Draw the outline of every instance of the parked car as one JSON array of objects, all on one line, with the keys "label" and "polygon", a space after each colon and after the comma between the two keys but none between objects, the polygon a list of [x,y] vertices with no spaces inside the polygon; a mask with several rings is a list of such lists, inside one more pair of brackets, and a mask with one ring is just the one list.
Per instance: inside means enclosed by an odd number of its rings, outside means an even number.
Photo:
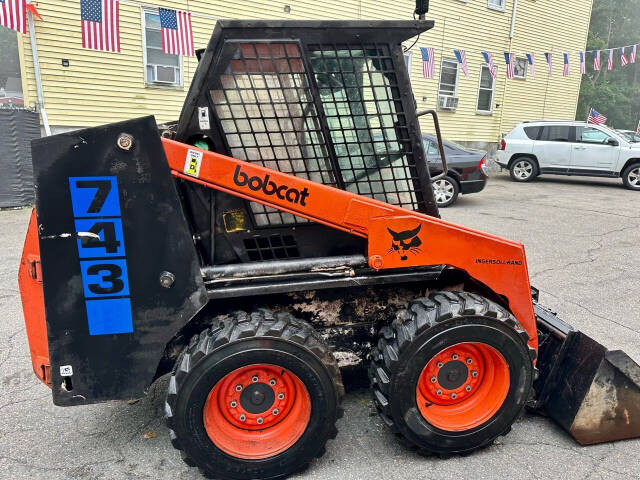
[{"label": "parked car", "polygon": [[[450,141],[443,141],[443,147],[448,166],[447,176],[433,182],[434,196],[439,207],[447,207],[455,203],[459,194],[468,194],[477,193],[483,190],[489,177],[486,170],[486,152],[466,148]],[[430,171],[432,177],[442,173],[442,164],[436,136],[429,134],[423,134],[424,146]]]},{"label": "parked car", "polygon": [[550,174],[622,178],[625,187],[634,190],[640,190],[640,144],[631,142],[605,126],[588,124],[584,122],[569,121],[563,122],[527,122],[516,126],[502,141],[497,156],[498,164],[510,171],[512,179],[518,182],[529,182],[541,174]]},{"label": "parked car", "polygon": [[640,135],[636,132],[629,130],[616,130],[616,132],[623,136],[626,139],[632,143],[640,143]]}]

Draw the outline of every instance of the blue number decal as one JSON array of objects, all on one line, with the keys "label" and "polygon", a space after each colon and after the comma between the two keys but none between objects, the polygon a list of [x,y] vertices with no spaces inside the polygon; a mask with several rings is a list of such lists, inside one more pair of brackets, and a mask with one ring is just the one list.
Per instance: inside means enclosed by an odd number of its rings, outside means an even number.
[{"label": "blue number decal", "polygon": [[90,335],[133,333],[133,325],[129,284],[117,180],[115,176],[103,177],[70,177],[69,182],[74,221],[77,237],[77,246]]}]

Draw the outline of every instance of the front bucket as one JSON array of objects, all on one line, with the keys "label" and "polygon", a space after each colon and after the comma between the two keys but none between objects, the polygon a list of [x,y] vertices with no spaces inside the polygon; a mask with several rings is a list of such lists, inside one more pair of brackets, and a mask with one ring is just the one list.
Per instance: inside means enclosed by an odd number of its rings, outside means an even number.
[{"label": "front bucket", "polygon": [[540,375],[534,386],[536,393],[534,409],[543,412],[557,422],[574,437],[576,441],[583,445],[640,437],[640,366],[622,351],[609,351],[599,343],[562,321],[551,311],[534,302],[534,306],[540,338],[538,365]]}]

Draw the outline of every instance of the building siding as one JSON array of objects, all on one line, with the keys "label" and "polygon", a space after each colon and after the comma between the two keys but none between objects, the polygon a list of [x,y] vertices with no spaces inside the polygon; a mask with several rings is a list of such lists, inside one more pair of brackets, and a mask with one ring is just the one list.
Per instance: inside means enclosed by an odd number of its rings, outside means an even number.
[{"label": "building siding", "polygon": [[[517,123],[526,120],[574,118],[580,85],[577,55],[571,55],[572,73],[570,77],[562,77],[562,52],[582,50],[586,43],[592,0],[561,1],[519,0],[513,38],[509,38],[514,1],[507,0],[504,12],[488,8],[486,0],[433,0],[428,18],[435,19],[436,28],[423,34],[411,51],[411,79],[418,109],[436,107],[443,46],[447,57],[453,57],[453,47],[468,50],[469,78],[459,73],[458,86],[459,107],[455,112],[440,111],[444,135],[449,139],[466,142],[496,142]],[[91,51],[81,47],[80,16],[79,1],[39,0],[38,9],[44,20],[36,20],[36,34],[45,103],[51,125],[59,127],[77,127],[92,126],[152,114],[161,122],[177,119],[196,65],[196,58],[183,58],[183,87],[160,87],[146,85],[144,78],[142,16],[140,6],[122,0],[120,6],[121,53]],[[321,2],[306,0],[291,2],[291,13],[284,13],[284,2],[268,0],[216,1],[189,1],[196,49],[206,46],[215,23],[215,18],[347,19],[409,19],[415,4],[410,0],[325,0]],[[537,76],[526,80],[506,79],[503,51],[524,52],[529,50],[554,52],[554,76],[548,77],[543,55],[537,54]],[[479,49],[493,51],[498,70],[493,103],[501,104],[489,115],[476,113],[480,71],[483,61]],[[20,36],[20,52],[23,69],[25,104],[33,104],[37,101],[29,36]],[[419,46],[433,46],[436,50],[435,78],[423,79]],[[184,2],[155,0],[152,5],[176,9],[185,8]],[[422,120],[423,132],[433,131],[429,119]],[[63,58],[70,60],[70,67],[60,65]]]}]

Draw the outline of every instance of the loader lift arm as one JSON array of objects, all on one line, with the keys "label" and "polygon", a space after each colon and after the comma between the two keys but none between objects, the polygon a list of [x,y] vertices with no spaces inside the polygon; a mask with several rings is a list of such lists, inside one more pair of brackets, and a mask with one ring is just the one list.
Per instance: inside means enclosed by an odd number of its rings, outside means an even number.
[{"label": "loader lift arm", "polygon": [[514,315],[529,335],[529,345],[537,351],[537,333],[524,247],[521,243],[508,240],[346,191],[266,168],[217,153],[198,149],[189,145],[163,138],[164,151],[173,176],[290,213],[368,239],[368,265],[375,270],[406,268],[434,265],[445,265],[462,270],[503,298]]}]

